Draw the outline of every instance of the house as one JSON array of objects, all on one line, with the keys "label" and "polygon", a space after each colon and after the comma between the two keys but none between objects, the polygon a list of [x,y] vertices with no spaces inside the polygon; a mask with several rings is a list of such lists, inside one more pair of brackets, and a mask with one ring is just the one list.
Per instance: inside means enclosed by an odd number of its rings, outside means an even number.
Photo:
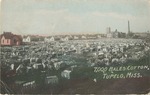
[{"label": "house", "polygon": [[45,37],[44,40],[46,42],[50,42],[55,41],[55,39],[52,35],[52,37]]},{"label": "house", "polygon": [[82,35],[81,38],[82,39],[86,39],[86,36]]},{"label": "house", "polygon": [[101,35],[97,35],[98,40],[99,38],[103,38],[102,37]]},{"label": "house", "polygon": [[23,38],[23,42],[31,42],[31,38],[28,36],[24,36]]},{"label": "house", "polygon": [[44,40],[45,42],[49,42],[60,41],[61,39],[61,37],[59,36],[48,36],[50,37],[45,37]]},{"label": "house", "polygon": [[39,41],[39,37],[37,36],[31,35],[27,35],[29,36],[23,36],[23,42],[28,43],[32,42]]},{"label": "house", "polygon": [[74,40],[78,40],[80,38],[78,36],[74,36],[73,38]]},{"label": "house", "polygon": [[90,39],[97,39],[97,36],[95,35],[88,35],[87,38]]},{"label": "house", "polygon": [[148,32],[144,32],[142,33],[138,32],[133,34],[135,35],[133,36],[142,37],[146,37],[150,34]]},{"label": "house", "polygon": [[5,33],[1,34],[0,39],[0,45],[4,46],[8,46],[21,45],[22,43],[22,37],[20,35],[16,35],[10,32],[3,32]]},{"label": "house", "polygon": [[68,41],[69,39],[69,37],[67,35],[66,37],[63,37],[62,36],[61,41]]}]

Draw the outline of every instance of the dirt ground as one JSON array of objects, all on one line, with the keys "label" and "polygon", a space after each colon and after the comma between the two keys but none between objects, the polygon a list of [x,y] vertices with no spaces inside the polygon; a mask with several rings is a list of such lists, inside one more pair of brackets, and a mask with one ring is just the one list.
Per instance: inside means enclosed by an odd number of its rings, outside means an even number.
[{"label": "dirt ground", "polygon": [[92,81],[94,80],[84,79],[73,79],[68,82],[64,85],[60,85],[57,90],[56,92],[60,94],[60,93],[63,94],[145,94],[149,92],[150,92],[150,77],[144,77],[142,78],[138,78],[122,79],[118,79],[104,80],[100,80],[96,82]]},{"label": "dirt ground", "polygon": [[107,80],[105,79],[97,80],[97,82],[95,82],[91,79],[87,78],[83,78],[66,80],[62,81],[62,83],[58,83],[58,85],[50,85],[44,86],[46,85],[36,87],[35,89],[29,89],[25,91],[22,90],[22,88],[17,89],[13,89],[13,91],[16,92],[12,94],[68,94],[66,95],[75,94],[145,94],[150,93],[150,77],[143,77],[139,78],[135,78],[119,79],[111,79]]}]

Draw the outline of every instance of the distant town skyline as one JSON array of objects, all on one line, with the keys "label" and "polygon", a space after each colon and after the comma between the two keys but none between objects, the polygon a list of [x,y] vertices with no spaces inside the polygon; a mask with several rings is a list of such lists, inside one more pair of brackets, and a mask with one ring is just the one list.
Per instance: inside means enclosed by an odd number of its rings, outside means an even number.
[{"label": "distant town skyline", "polygon": [[128,31],[128,19],[130,22],[130,30],[133,32],[145,32],[150,31],[150,0],[0,0],[1,2],[1,32],[12,32],[18,34],[24,35],[31,34],[43,35],[72,34],[79,34],[79,33],[83,34],[102,33],[106,33],[106,27],[110,27],[112,31],[115,31],[116,29],[121,32],[127,33]]}]

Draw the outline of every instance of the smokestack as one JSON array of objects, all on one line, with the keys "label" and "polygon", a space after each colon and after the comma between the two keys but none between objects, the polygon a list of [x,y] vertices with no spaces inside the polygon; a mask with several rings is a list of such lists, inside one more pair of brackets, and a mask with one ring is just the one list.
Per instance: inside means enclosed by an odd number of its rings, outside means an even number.
[{"label": "smokestack", "polygon": [[130,22],[128,20],[128,35],[130,32]]}]

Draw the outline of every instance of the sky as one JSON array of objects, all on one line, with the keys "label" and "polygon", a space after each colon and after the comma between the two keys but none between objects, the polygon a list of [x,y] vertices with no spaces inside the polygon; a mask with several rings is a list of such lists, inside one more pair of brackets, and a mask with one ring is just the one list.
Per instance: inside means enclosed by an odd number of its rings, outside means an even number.
[{"label": "sky", "polygon": [[66,34],[74,34],[95,33],[106,33],[106,28],[111,26],[111,30],[114,31],[117,29],[118,31],[127,33],[128,29],[128,20],[130,21],[130,25],[131,31],[136,32],[143,32],[150,31],[150,0],[0,0],[1,2],[1,32],[13,32],[13,33],[26,35],[27,34],[47,35]]}]

